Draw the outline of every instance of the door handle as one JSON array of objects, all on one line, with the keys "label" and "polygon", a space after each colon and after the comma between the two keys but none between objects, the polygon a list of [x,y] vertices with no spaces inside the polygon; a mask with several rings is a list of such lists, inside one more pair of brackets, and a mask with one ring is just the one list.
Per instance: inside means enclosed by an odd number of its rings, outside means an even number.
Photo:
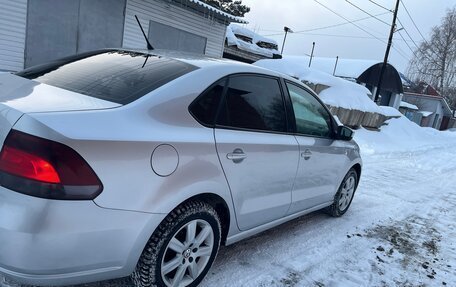
[{"label": "door handle", "polygon": [[311,158],[312,154],[312,152],[308,149],[305,150],[305,151],[301,153],[301,158],[302,156],[305,160],[309,160]]},{"label": "door handle", "polygon": [[226,155],[227,159],[231,160],[235,163],[239,163],[243,161],[247,156],[243,151],[242,149],[237,148],[231,153],[229,153]]}]

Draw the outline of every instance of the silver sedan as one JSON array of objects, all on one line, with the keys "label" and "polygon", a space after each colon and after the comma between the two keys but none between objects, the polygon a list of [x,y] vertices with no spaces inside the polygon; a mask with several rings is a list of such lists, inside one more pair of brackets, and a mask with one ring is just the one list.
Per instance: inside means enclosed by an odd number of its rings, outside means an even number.
[{"label": "silver sedan", "polygon": [[206,275],[221,244],[228,245],[302,215],[323,208],[332,216],[342,216],[350,206],[361,174],[361,159],[350,129],[338,124],[325,106],[309,88],[294,79],[275,72],[245,64],[159,51],[103,50],[71,57],[28,69],[15,74],[0,74],[0,273],[22,283],[38,285],[63,285],[117,278],[131,275],[136,286],[197,286]]}]

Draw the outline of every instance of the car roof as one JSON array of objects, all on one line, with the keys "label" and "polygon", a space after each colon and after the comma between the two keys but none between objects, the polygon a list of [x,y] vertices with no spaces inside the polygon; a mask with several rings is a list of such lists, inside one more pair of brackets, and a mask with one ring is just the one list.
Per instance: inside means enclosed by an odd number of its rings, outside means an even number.
[{"label": "car roof", "polygon": [[187,63],[202,69],[206,68],[220,66],[218,67],[230,68],[228,67],[235,68],[240,73],[257,73],[269,75],[279,77],[295,82],[302,84],[302,83],[291,77],[285,74],[249,64],[236,61],[228,59],[211,57],[209,56],[185,52],[168,50],[160,49],[149,50],[145,49],[117,49],[120,51],[129,51],[154,56],[159,56],[173,59]]}]

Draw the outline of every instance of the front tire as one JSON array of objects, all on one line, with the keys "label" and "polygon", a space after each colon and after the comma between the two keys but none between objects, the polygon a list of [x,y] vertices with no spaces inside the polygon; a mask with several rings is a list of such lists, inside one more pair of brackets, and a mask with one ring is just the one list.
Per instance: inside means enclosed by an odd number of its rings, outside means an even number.
[{"label": "front tire", "polygon": [[140,258],[132,277],[135,286],[140,287],[177,286],[181,287],[188,286],[192,287],[198,285],[203,279],[207,273],[216,257],[220,245],[221,235],[221,226],[219,217],[216,211],[208,204],[196,201],[186,203],[172,211],[159,226],[148,242]]},{"label": "front tire", "polygon": [[334,198],[333,204],[326,209],[328,214],[334,217],[339,217],[346,213],[346,212],[350,206],[354,196],[357,187],[358,181],[358,176],[355,170],[352,167],[344,178]]}]

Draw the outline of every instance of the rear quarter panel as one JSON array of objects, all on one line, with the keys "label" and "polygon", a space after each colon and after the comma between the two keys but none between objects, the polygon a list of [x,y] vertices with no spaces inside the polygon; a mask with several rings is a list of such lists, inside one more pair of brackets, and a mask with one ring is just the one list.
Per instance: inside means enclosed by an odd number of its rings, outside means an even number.
[{"label": "rear quarter panel", "polygon": [[[172,82],[131,104],[119,108],[94,111],[40,113],[27,114],[16,124],[16,129],[63,143],[73,148],[89,163],[103,183],[103,192],[94,200],[97,205],[106,208],[137,211],[152,213],[167,214],[185,200],[201,193],[214,193],[224,199],[230,209],[232,231],[236,230],[230,192],[216,153],[213,130],[200,125],[188,112],[188,105],[207,87],[226,74],[222,72],[206,73],[195,71]],[[179,164],[175,172],[166,177],[158,176],[153,170],[151,164],[151,156],[155,148],[162,144],[168,144],[173,146],[179,154]]]}]

